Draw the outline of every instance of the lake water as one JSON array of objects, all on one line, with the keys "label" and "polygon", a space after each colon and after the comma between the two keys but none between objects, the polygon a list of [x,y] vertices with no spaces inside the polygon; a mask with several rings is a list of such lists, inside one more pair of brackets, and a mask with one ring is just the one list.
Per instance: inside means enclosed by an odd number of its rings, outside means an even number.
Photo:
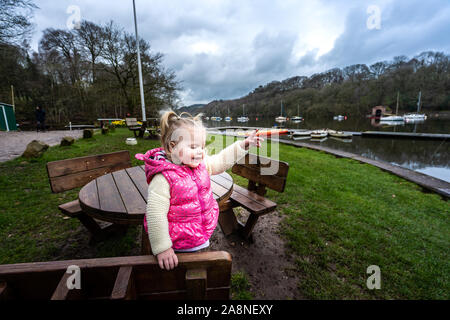
[{"label": "lake water", "polygon": [[[370,138],[358,136],[354,136],[350,141],[329,137],[320,142],[313,142],[309,139],[299,141],[328,147],[361,155],[368,158],[379,160],[410,169],[450,182],[450,140],[433,140],[378,138]],[[205,121],[206,127],[243,126],[269,128],[274,126],[292,129],[315,129],[326,128],[353,132],[370,131],[414,132],[421,133],[450,133],[450,120],[436,119],[428,119],[421,123],[405,123],[397,125],[388,125],[377,123],[368,118],[340,120],[306,120],[299,123],[286,122],[282,127],[272,119],[251,119],[246,123],[239,123],[235,121],[228,122],[222,121]],[[291,139],[287,136],[280,136],[280,139]]]}]

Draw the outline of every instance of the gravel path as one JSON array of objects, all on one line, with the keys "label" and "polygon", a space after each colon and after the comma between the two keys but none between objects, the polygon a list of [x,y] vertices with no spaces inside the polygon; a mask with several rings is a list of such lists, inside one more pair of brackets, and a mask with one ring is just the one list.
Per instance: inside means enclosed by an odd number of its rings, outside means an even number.
[{"label": "gravel path", "polygon": [[68,131],[48,131],[44,132],[28,131],[9,131],[11,132],[0,131],[0,162],[4,162],[13,159],[22,155],[25,150],[27,145],[33,140],[37,140],[42,141],[51,146],[58,145],[64,136],[70,136],[76,139],[82,137],[83,130],[74,130]]}]

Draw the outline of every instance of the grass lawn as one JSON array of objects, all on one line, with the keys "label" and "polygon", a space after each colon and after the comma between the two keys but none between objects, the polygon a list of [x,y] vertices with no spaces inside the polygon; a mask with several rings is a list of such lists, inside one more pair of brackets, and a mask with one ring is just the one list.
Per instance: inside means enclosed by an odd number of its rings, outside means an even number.
[{"label": "grass lawn", "polygon": [[[280,144],[280,159],[289,163],[290,167],[287,185],[284,193],[269,191],[267,197],[278,203],[278,210],[283,214],[282,233],[288,244],[290,253],[296,257],[296,266],[300,279],[298,287],[303,296],[313,299],[448,299],[450,295],[449,275],[450,269],[449,254],[450,240],[449,205],[437,195],[422,193],[418,186],[366,164],[347,159],[339,159],[324,153]],[[127,146],[124,141],[132,133],[126,129],[117,128],[116,132],[105,136],[96,133],[92,139],[78,140],[70,147],[51,147],[41,158],[34,160],[19,158],[0,164],[0,264],[75,258],[83,256],[67,257],[62,254],[67,248],[67,240],[80,232],[87,233],[76,219],[64,219],[56,205],[76,199],[79,189],[57,194],[51,194],[45,164],[50,161],[129,149],[133,165],[143,164],[133,156],[160,145],[158,141],[140,140],[138,146]],[[97,257],[132,255],[139,251],[137,237],[139,228],[130,228],[125,237],[105,241],[95,247]],[[366,270],[369,265],[378,265],[381,270],[381,290],[368,290],[366,286],[367,275]],[[246,187],[246,179],[233,175],[236,183]],[[73,241],[69,244],[76,251],[77,241]],[[242,277],[238,277],[240,283],[245,283]],[[215,136],[216,142],[223,138]],[[234,142],[228,138],[227,144]]]}]

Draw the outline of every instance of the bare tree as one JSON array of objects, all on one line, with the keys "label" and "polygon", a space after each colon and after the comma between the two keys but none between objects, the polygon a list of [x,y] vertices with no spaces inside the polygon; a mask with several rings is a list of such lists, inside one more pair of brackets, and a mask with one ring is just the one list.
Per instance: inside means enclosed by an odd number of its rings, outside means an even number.
[{"label": "bare tree", "polygon": [[0,43],[18,44],[23,41],[26,42],[31,35],[31,32],[34,26],[30,21],[32,17],[33,9],[39,8],[30,0],[0,0]]}]

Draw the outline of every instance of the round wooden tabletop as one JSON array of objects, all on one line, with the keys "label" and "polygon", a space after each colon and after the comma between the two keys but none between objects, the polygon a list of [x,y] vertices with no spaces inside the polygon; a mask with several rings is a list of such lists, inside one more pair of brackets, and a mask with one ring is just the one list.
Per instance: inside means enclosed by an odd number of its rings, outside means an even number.
[{"label": "round wooden tabletop", "polygon": [[[145,213],[148,193],[148,186],[145,175],[144,165],[142,165],[113,172],[99,177],[86,184],[79,192],[79,199],[80,205],[84,212],[96,219],[119,224],[142,224]],[[233,182],[232,177],[225,172],[218,175],[211,176],[211,187],[214,197],[219,205],[230,197],[233,189]]]}]

